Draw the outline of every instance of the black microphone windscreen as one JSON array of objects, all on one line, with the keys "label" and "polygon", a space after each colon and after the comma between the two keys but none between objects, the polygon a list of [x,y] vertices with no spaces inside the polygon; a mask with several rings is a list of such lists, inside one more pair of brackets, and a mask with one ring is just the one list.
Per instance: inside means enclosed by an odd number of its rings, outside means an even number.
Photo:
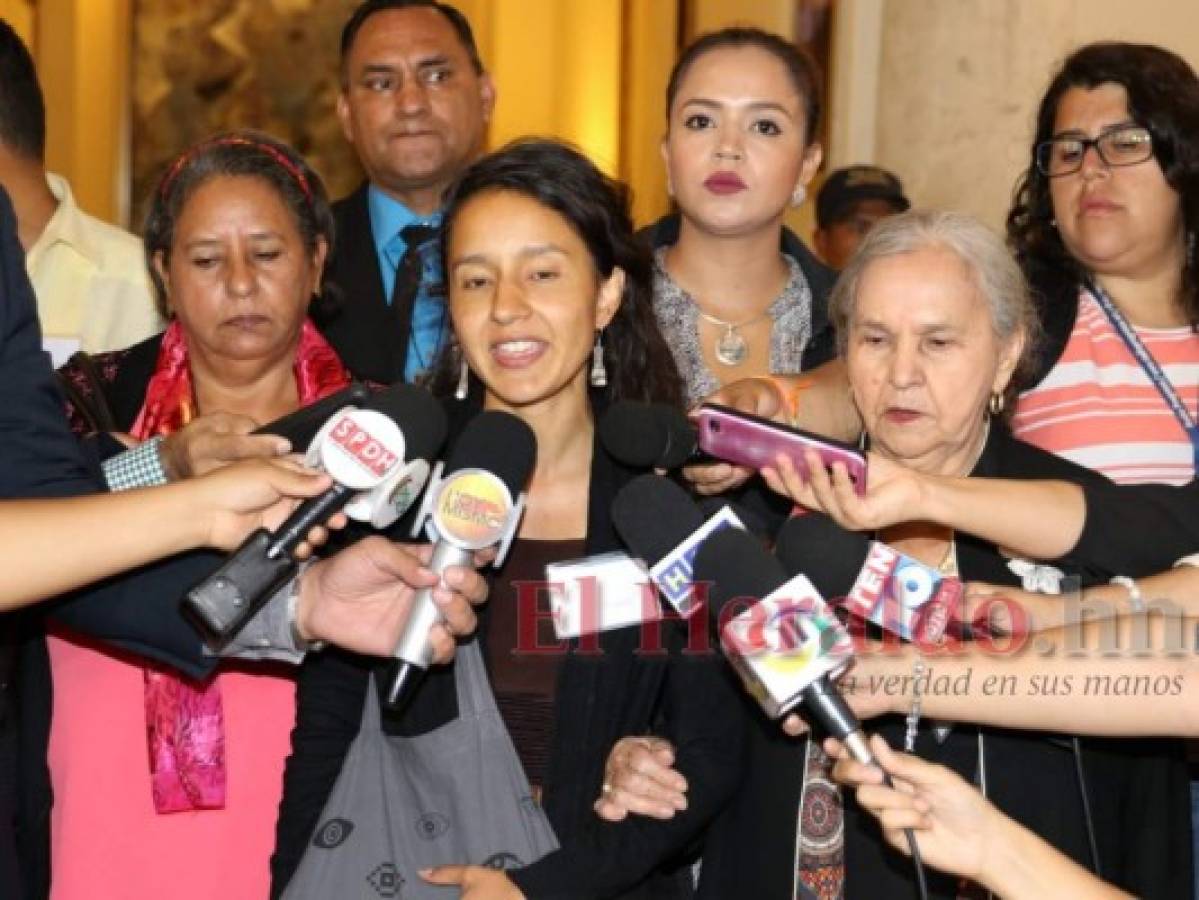
[{"label": "black microphone windscreen", "polygon": [[467,425],[453,446],[445,467],[446,476],[460,470],[475,468],[489,471],[501,479],[514,497],[524,490],[534,465],[536,456],[536,439],[530,427],[515,415],[491,409],[476,415]]},{"label": "black microphone windscreen", "polygon": [[781,563],[766,549],[758,538],[743,530],[729,528],[716,531],[702,543],[694,561],[693,578],[695,584],[707,584],[710,616],[715,621],[719,621],[723,608],[732,600],[738,598],[762,599],[786,582],[788,577]]},{"label": "black microphone windscreen", "polygon": [[683,412],[666,404],[621,401],[612,405],[601,418],[599,425],[600,442],[611,456],[625,465],[643,468],[650,467],[672,469],[683,465],[695,450],[697,441],[694,427]]},{"label": "black microphone windscreen", "polygon": [[431,460],[435,458],[445,441],[447,432],[447,419],[440,403],[428,390],[410,384],[398,383],[371,395],[363,407],[380,412],[392,418],[400,427],[405,439],[405,455],[408,460],[419,459]]},{"label": "black microphone windscreen", "polygon": [[612,517],[615,529],[633,554],[654,565],[703,524],[704,518],[697,505],[682,488],[664,477],[652,474],[645,474],[632,479],[617,494],[612,505]]},{"label": "black microphone windscreen", "polygon": [[845,596],[853,585],[868,554],[870,539],[866,534],[844,530],[825,515],[810,514],[792,517],[781,528],[776,539],[775,552],[787,572],[806,575],[820,594],[827,600]]}]

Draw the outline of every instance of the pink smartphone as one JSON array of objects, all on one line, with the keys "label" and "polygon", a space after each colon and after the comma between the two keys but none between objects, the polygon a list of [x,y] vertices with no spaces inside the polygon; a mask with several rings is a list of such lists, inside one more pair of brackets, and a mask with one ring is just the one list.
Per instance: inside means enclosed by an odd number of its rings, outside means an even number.
[{"label": "pink smartphone", "polygon": [[698,443],[701,450],[721,460],[758,469],[773,465],[778,453],[788,454],[801,477],[807,477],[807,465],[803,455],[807,449],[816,450],[827,468],[837,461],[844,464],[859,496],[865,493],[867,480],[867,463],[863,453],[850,445],[785,426],[769,420],[716,404],[702,404],[695,416],[698,429]]}]

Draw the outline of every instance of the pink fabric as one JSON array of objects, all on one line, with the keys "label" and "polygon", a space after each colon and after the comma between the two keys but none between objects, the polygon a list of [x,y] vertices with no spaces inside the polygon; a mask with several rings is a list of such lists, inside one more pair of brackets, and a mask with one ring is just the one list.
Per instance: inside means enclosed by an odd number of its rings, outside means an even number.
[{"label": "pink fabric", "polygon": [[[221,692],[216,678],[203,685],[189,682],[169,672],[146,668],[144,675],[144,703],[154,806],[159,813],[221,808],[225,805],[225,743]],[[169,434],[187,424],[195,410],[186,337],[178,321],[173,321],[164,333],[155,370],[147,386],[144,403],[130,431],[138,440]],[[309,320],[304,320],[294,363],[300,406],[307,405],[347,385],[349,376],[335,353]]]},{"label": "pink fabric", "polygon": [[[48,638],[55,701],[48,754],[54,800],[51,822],[52,858],[52,900],[95,898],[133,900],[260,900],[269,894],[269,862],[295,710],[294,684],[289,672],[275,665],[222,663],[219,674],[201,689],[164,671],[146,667],[146,661],[62,632]],[[311,402],[344,386],[350,379],[334,353],[309,322],[304,323],[295,366],[302,403]],[[191,380],[177,340],[166,341],[160,369],[174,372],[149,391],[138,425],[154,433],[152,423],[190,416]],[[157,753],[158,770],[182,774],[176,786],[188,803],[211,794],[216,760],[221,759],[222,806],[161,815],[154,804],[160,797],[158,775],[150,773]],[[146,738],[153,733],[163,740],[150,740],[150,766]]]},{"label": "pink fabric", "polygon": [[49,639],[55,697],[49,751],[54,803],[52,814],[52,900],[263,900],[269,894],[269,863],[295,706],[293,681],[281,667],[224,665],[214,680],[221,695],[224,715],[226,807],[160,815],[152,802],[143,707],[143,659],[110,652],[62,634]]}]

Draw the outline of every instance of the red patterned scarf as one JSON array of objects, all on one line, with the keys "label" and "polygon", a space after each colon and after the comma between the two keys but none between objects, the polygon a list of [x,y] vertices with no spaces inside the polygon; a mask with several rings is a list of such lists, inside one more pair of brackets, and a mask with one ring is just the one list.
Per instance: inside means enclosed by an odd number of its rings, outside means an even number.
[{"label": "red patterned scarf", "polygon": [[[225,802],[224,725],[219,680],[216,676],[203,684],[187,681],[171,673],[148,668],[144,670],[144,697],[153,799],[157,813],[223,808]],[[196,414],[187,343],[181,327],[176,320],[165,331],[155,371],[147,386],[144,403],[132,427],[131,434],[139,440],[171,433],[187,424]],[[308,319],[303,322],[294,365],[300,406],[307,405],[346,386],[351,378],[336,354]]]}]

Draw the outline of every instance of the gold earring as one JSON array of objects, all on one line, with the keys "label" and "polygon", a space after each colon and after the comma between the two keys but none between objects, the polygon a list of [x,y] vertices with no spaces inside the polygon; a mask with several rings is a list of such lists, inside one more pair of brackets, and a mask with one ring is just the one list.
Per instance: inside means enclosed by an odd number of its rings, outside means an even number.
[{"label": "gold earring", "polygon": [[1005,397],[1003,393],[996,391],[991,394],[988,406],[989,411],[992,416],[999,416],[1003,411],[1005,407]]}]

